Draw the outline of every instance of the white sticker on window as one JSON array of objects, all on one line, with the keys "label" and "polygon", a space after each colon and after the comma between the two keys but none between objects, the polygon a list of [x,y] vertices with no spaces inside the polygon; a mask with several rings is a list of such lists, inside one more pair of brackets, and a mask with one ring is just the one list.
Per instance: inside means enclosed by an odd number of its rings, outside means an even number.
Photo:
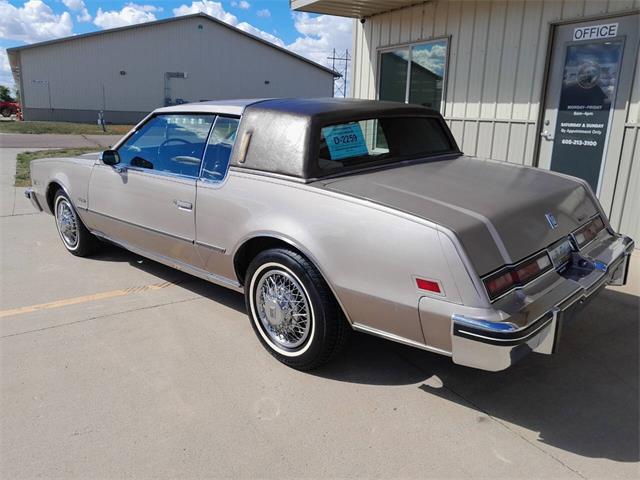
[{"label": "white sticker on window", "polygon": [[340,160],[346,158],[368,155],[368,151],[362,130],[358,123],[350,123],[334,126],[324,127],[323,132],[331,158],[331,160]]}]

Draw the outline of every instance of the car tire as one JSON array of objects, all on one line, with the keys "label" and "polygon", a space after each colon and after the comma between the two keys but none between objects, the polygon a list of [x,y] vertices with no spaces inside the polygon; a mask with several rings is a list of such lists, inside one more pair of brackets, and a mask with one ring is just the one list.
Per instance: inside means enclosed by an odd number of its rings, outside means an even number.
[{"label": "car tire", "polygon": [[99,244],[99,240],[93,235],[89,231],[84,225],[70,199],[64,190],[60,189],[55,193],[53,206],[55,220],[57,229],[63,244],[70,253],[76,256],[82,257],[87,256],[95,252]]},{"label": "car tire", "polygon": [[276,248],[261,252],[252,260],[247,272],[245,286],[245,298],[249,317],[253,328],[262,345],[279,361],[293,368],[306,371],[314,369],[332,360],[344,346],[351,332],[351,328],[328,285],[316,267],[307,259],[298,253],[288,249]]},{"label": "car tire", "polygon": [[5,108],[1,110],[0,113],[3,117],[8,118],[12,115],[12,113],[11,109],[7,108]]}]

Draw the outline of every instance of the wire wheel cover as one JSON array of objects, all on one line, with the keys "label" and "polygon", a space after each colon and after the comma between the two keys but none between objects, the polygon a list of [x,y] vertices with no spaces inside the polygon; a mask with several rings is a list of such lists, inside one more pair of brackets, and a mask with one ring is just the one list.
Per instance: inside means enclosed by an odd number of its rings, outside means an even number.
[{"label": "wire wheel cover", "polygon": [[56,217],[58,229],[63,240],[69,248],[75,248],[78,241],[78,228],[76,215],[68,201],[62,197],[58,202],[56,210]]},{"label": "wire wheel cover", "polygon": [[269,271],[260,278],[255,293],[256,310],[262,325],[269,337],[280,346],[289,349],[295,349],[301,346],[309,336],[312,320],[307,296],[304,289],[297,279],[287,272],[278,269]]}]

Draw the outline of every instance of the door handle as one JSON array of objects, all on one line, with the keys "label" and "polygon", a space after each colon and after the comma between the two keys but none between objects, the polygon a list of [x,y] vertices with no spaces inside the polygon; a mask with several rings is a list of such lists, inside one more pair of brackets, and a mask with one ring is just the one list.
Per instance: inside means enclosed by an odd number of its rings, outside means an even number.
[{"label": "door handle", "polygon": [[187,211],[192,211],[193,207],[192,203],[190,202],[183,201],[179,200],[175,199],[177,200],[173,200],[174,205],[180,210]]},{"label": "door handle", "polygon": [[549,141],[552,141],[554,138],[553,134],[547,130],[545,130],[539,135]]}]

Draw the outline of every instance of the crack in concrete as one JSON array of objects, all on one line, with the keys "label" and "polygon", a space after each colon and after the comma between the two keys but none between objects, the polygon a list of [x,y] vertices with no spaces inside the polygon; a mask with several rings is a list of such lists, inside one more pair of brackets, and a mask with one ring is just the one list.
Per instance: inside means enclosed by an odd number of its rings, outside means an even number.
[{"label": "crack in concrete", "polygon": [[95,316],[70,322],[63,323],[26,331],[0,336],[0,339],[4,339],[23,335],[32,333],[36,333],[62,327],[84,323],[95,320],[112,317],[123,314],[152,309],[160,307],[188,302],[204,298],[201,296],[196,296],[185,299],[179,300],[148,306],[134,308],[117,312],[100,315]]}]

